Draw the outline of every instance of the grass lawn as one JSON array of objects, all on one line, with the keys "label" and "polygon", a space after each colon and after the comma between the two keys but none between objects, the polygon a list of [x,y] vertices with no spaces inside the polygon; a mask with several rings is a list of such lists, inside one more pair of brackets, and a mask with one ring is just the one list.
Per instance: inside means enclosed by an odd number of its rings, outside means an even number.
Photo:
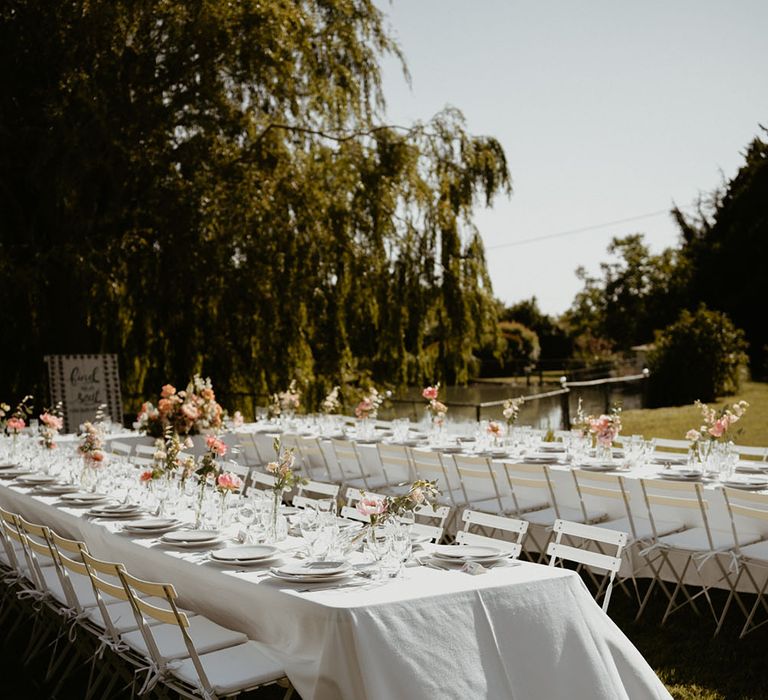
[{"label": "grass lawn", "polygon": [[[652,409],[630,410],[622,412],[622,435],[642,434],[647,438],[653,437],[683,439],[688,429],[700,426],[700,411],[693,406]],[[724,397],[718,400],[716,405],[721,406],[726,403],[730,404],[743,399],[751,404],[746,414],[734,428],[734,442],[743,445],[768,446],[768,383],[744,382],[738,394],[732,397]]]}]

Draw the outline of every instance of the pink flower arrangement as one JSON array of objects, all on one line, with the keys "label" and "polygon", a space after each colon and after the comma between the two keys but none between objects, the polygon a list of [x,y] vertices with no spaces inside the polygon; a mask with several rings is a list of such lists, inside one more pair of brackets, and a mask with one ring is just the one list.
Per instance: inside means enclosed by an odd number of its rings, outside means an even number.
[{"label": "pink flower arrangement", "polygon": [[503,432],[501,424],[495,421],[489,421],[487,428],[487,433],[493,437],[498,438],[502,437]]},{"label": "pink flower arrangement", "polygon": [[592,416],[588,418],[589,431],[596,439],[598,445],[605,447],[610,447],[621,431],[621,426],[620,409],[616,408],[609,414],[603,414],[597,417]]},{"label": "pink flower arrangement", "polygon": [[357,511],[362,515],[366,517],[375,516],[379,516],[385,513],[387,509],[386,498],[379,498],[368,496],[363,496],[358,503],[356,507]]},{"label": "pink flower arrangement", "polygon": [[243,485],[242,479],[237,475],[231,472],[223,472],[217,477],[216,482],[217,490],[221,493],[235,492],[241,489]]},{"label": "pink flower arrangement", "polygon": [[24,429],[26,426],[24,419],[16,416],[9,418],[6,424],[6,428],[9,432],[18,434],[17,433]]},{"label": "pink flower arrangement", "polygon": [[439,381],[436,385],[425,387],[422,392],[422,397],[428,400],[427,409],[431,414],[433,424],[438,425],[442,425],[446,417],[448,411],[447,406],[438,400],[440,385]]},{"label": "pink flower arrangement", "polygon": [[370,387],[367,395],[364,396],[355,408],[355,416],[359,419],[377,419],[378,411],[386,396],[379,393],[374,387]]},{"label": "pink flower arrangement", "polygon": [[524,397],[520,397],[516,398],[508,399],[504,401],[502,414],[508,426],[512,426],[518,419],[520,409],[525,401]]},{"label": "pink flower arrangement", "polygon": [[40,426],[41,444],[47,449],[51,449],[55,448],[55,439],[58,434],[63,428],[63,419],[61,416],[62,405],[60,401],[54,410],[45,410],[40,416]]},{"label": "pink flower arrangement", "polygon": [[155,478],[153,470],[147,469],[141,473],[139,478],[142,483],[147,483]]},{"label": "pink flower arrangement", "polygon": [[686,432],[685,439],[691,441],[691,448],[696,454],[700,460],[709,453],[714,442],[726,438],[731,427],[741,419],[749,407],[749,403],[743,400],[724,407],[719,412],[698,400],[694,403],[702,412],[702,424],[698,429],[692,428]]},{"label": "pink flower arrangement", "polygon": [[[90,422],[86,422],[83,426],[83,432],[78,450],[83,457],[87,466],[94,468],[101,467],[104,460],[103,443],[103,437],[101,429],[101,424],[97,421],[96,425]],[[97,412],[97,420],[100,415]]]},{"label": "pink flower arrangement", "polygon": [[206,445],[211,452],[218,456],[223,456],[227,454],[228,449],[225,443],[220,439],[215,436],[208,436],[206,439]]},{"label": "pink flower arrangement", "polygon": [[288,389],[282,392],[277,395],[280,409],[284,412],[294,412],[300,408],[301,402],[300,403],[301,392],[297,387],[297,383],[295,379],[291,381]]},{"label": "pink flower arrangement", "polygon": [[178,435],[198,434],[202,431],[220,428],[222,424],[223,410],[216,401],[210,378],[203,380],[200,375],[195,375],[184,391],[177,391],[173,385],[167,384],[162,387],[157,407],[146,401],[142,406],[137,419],[140,430],[156,437],[162,437],[166,427],[171,426]]},{"label": "pink flower arrangement", "polygon": [[295,459],[293,449],[283,449],[281,443],[280,438],[276,437],[273,442],[273,446],[276,457],[275,461],[268,463],[266,467],[266,471],[275,476],[275,483],[273,487],[274,494],[282,494],[283,491],[289,490],[297,484],[307,483],[307,480],[297,475],[293,470]]}]

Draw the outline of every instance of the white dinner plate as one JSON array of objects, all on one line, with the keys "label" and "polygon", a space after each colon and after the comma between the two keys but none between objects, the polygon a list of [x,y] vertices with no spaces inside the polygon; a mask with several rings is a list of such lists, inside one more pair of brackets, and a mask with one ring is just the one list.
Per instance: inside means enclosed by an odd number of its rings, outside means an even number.
[{"label": "white dinner plate", "polygon": [[768,478],[762,477],[756,477],[743,476],[739,477],[733,477],[730,479],[723,482],[723,485],[733,488],[748,490],[762,490],[768,488]]},{"label": "white dinner plate", "polygon": [[764,474],[768,469],[768,465],[764,462],[750,461],[742,460],[736,465],[735,470],[737,473],[758,474]]},{"label": "white dinner plate", "polygon": [[279,567],[275,567],[273,571],[279,574],[283,577],[291,577],[304,578],[308,577],[321,578],[335,577],[349,573],[350,569],[350,565],[346,562],[332,561],[292,561]]},{"label": "white dinner plate", "polygon": [[66,484],[52,483],[40,487],[40,492],[44,494],[57,495],[75,493],[80,490],[78,486],[71,484]]},{"label": "white dinner plate", "polygon": [[27,476],[21,476],[17,479],[20,483],[33,484],[47,484],[55,482],[57,479],[55,476],[43,474],[30,474]]},{"label": "white dinner plate", "polygon": [[0,471],[0,479],[14,479],[18,477],[24,475],[32,473],[29,468],[24,468],[20,467],[13,469],[7,469],[3,471]]},{"label": "white dinner plate", "polygon": [[435,545],[430,551],[434,557],[442,559],[464,561],[481,561],[497,559],[504,555],[503,551],[497,548],[493,547],[474,545]]},{"label": "white dinner plate", "polygon": [[206,544],[217,541],[221,535],[218,530],[180,530],[166,533],[161,539],[164,543],[179,545],[199,545]]},{"label": "white dinner plate", "polygon": [[701,481],[702,477],[701,473],[696,471],[678,470],[670,470],[672,469],[658,472],[659,476],[664,479],[676,481]]},{"label": "white dinner plate", "polygon": [[525,463],[551,464],[559,461],[560,457],[555,453],[531,453],[521,458],[520,462]]},{"label": "white dinner plate", "polygon": [[274,568],[270,570],[271,575],[281,580],[296,583],[306,584],[309,583],[326,583],[338,581],[348,578],[353,572],[351,571],[345,571],[341,573],[332,575],[315,575],[311,574],[299,575],[284,574]]},{"label": "white dinner plate", "polygon": [[77,491],[79,492],[61,494],[61,500],[71,505],[90,505],[108,500],[108,496],[102,494]]},{"label": "white dinner plate", "polygon": [[436,451],[437,450],[447,454],[453,454],[460,453],[464,451],[464,447],[459,445],[439,445],[435,446]]},{"label": "white dinner plate", "polygon": [[590,461],[592,462],[587,462],[577,465],[578,468],[590,471],[611,471],[620,467],[620,464],[615,462],[604,462]]},{"label": "white dinner plate", "polygon": [[0,464],[0,470],[19,468],[20,468],[20,465],[11,463],[2,463],[4,464]]},{"label": "white dinner plate", "polygon": [[254,545],[250,546],[229,547],[211,552],[211,558],[218,561],[238,563],[251,562],[260,562],[268,559],[272,559],[279,554],[278,548],[268,545]]},{"label": "white dinner plate", "polygon": [[126,522],[123,525],[123,530],[133,534],[160,534],[177,527],[181,524],[179,520],[168,518],[145,518]]},{"label": "white dinner plate", "polygon": [[110,507],[109,505],[101,507],[94,507],[87,511],[86,515],[99,518],[126,519],[129,518],[134,518],[141,513],[141,507],[133,505],[129,506],[123,504],[119,505],[123,507]]}]

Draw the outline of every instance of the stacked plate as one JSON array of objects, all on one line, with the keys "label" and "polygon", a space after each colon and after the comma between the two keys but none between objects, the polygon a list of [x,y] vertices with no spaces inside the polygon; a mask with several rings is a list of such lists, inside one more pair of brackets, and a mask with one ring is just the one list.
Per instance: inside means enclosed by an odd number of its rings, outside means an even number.
[{"label": "stacked plate", "polygon": [[19,468],[19,465],[12,463],[4,463],[0,464],[0,470]]},{"label": "stacked plate", "polygon": [[667,453],[668,454],[657,454],[651,457],[651,462],[658,464],[673,464],[682,465],[687,462],[687,455]]},{"label": "stacked plate", "polygon": [[40,486],[39,492],[46,495],[55,495],[70,494],[79,492],[80,490],[79,486],[73,484],[61,483],[51,483]]},{"label": "stacked plate", "polygon": [[605,462],[598,460],[591,459],[577,465],[580,468],[589,471],[611,471],[617,469],[621,466],[619,462]]},{"label": "stacked plate", "polygon": [[280,552],[276,547],[268,545],[247,545],[243,546],[231,547],[211,551],[209,559],[225,565],[238,566],[259,566],[273,561],[276,557],[280,556]]},{"label": "stacked plate", "polygon": [[61,495],[61,500],[69,505],[78,506],[88,506],[106,501],[108,498],[105,494],[85,492],[78,491],[76,492],[66,493]]},{"label": "stacked plate", "polygon": [[33,471],[28,468],[15,465],[10,465],[10,466],[0,471],[0,479],[14,479],[18,477],[24,475],[29,474]]},{"label": "stacked plate", "polygon": [[302,584],[309,583],[322,583],[333,582],[350,577],[354,572],[348,563],[337,561],[294,561],[271,569],[271,574],[278,579]]},{"label": "stacked plate", "polygon": [[106,504],[91,508],[86,514],[93,517],[100,518],[117,519],[134,518],[141,513],[141,507],[135,504]]},{"label": "stacked plate", "polygon": [[196,548],[209,547],[221,541],[219,530],[174,530],[166,533],[160,538],[161,542],[182,548]]},{"label": "stacked plate", "polygon": [[446,454],[454,454],[463,452],[465,448],[460,445],[452,445],[441,445],[435,446],[435,450],[436,449]]},{"label": "stacked plate", "polygon": [[740,460],[736,466],[735,471],[740,473],[755,474],[764,474],[768,469],[768,464],[764,462],[751,461],[747,460]]},{"label": "stacked plate", "polygon": [[535,464],[551,464],[556,463],[561,460],[562,453],[552,452],[545,453],[543,452],[534,452],[524,456],[521,460],[521,462]]},{"label": "stacked plate", "polygon": [[467,562],[476,562],[482,564],[492,564],[508,557],[509,553],[501,549],[490,546],[462,545],[436,545],[429,548],[432,557],[437,560],[442,564],[451,564],[462,565]]},{"label": "stacked plate", "polygon": [[746,490],[759,490],[768,489],[768,477],[762,476],[734,476],[723,482],[723,485],[728,487]]},{"label": "stacked plate", "polygon": [[133,534],[142,535],[156,535],[165,533],[181,525],[179,520],[172,518],[167,518],[151,517],[125,522],[123,525],[123,531]]},{"label": "stacked plate", "polygon": [[664,479],[676,481],[700,481],[702,478],[702,472],[694,470],[670,469],[658,473],[659,476]]},{"label": "stacked plate", "polygon": [[26,485],[44,485],[53,483],[57,481],[56,477],[45,474],[34,473],[26,475],[18,477],[17,482]]}]

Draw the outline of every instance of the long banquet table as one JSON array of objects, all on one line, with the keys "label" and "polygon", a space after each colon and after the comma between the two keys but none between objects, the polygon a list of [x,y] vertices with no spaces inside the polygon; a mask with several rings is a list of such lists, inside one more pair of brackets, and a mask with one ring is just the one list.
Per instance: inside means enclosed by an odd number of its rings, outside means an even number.
[{"label": "long banquet table", "polygon": [[[174,582],[182,604],[267,645],[284,665],[286,672],[304,700],[392,700],[435,698],[514,698],[518,700],[600,700],[667,698],[671,697],[637,650],[593,600],[580,578],[573,572],[526,563],[496,568],[480,576],[421,567],[405,568],[402,578],[350,587],[302,589],[254,570],[226,570],[187,551],[173,550],[150,539],[125,536],[117,522],[90,520],[80,509],[63,506],[53,497],[44,497],[5,481],[0,487],[0,505],[32,521],[45,523],[62,534],[84,540],[94,555],[123,562],[135,575]],[[282,545],[287,551],[301,543],[291,538]]]}]

